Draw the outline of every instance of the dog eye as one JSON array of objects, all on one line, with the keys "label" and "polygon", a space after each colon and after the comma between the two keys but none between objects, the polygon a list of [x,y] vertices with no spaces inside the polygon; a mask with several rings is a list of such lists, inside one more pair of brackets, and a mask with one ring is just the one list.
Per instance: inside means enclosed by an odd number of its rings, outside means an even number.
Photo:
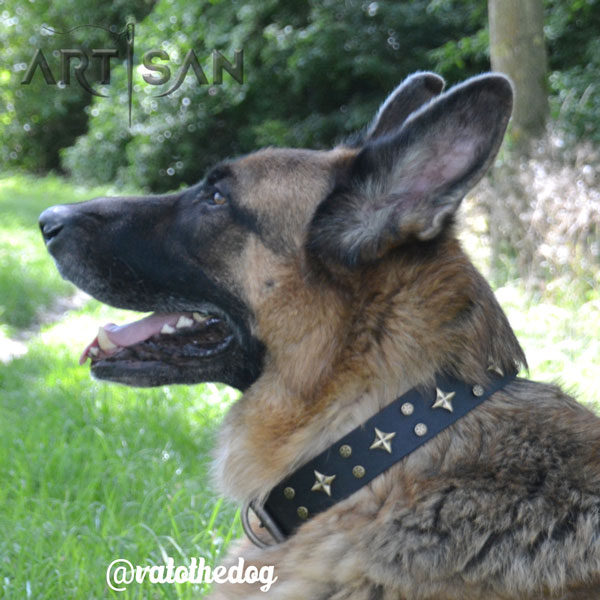
[{"label": "dog eye", "polygon": [[211,204],[218,205],[222,205],[226,203],[227,202],[227,198],[220,192],[219,191],[215,191],[210,201]]}]

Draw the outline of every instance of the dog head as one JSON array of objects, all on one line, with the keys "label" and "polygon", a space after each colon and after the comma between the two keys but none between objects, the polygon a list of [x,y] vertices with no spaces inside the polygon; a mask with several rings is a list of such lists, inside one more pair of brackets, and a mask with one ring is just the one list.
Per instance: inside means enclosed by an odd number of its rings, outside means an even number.
[{"label": "dog head", "polygon": [[[385,339],[401,335],[407,359],[442,363],[434,347],[452,334],[456,339],[444,354],[460,364],[462,343],[452,328],[471,311],[482,284],[460,252],[452,234],[452,219],[464,195],[484,174],[497,153],[511,113],[512,87],[505,77],[493,74],[473,78],[443,94],[443,80],[427,72],[408,77],[388,98],[361,140],[326,152],[269,148],[215,166],[198,185],[165,196],[98,198],[84,203],[51,207],[40,216],[40,224],[47,246],[63,276],[106,304],[139,311],[152,311],[152,315],[132,325],[104,327],[83,355],[92,359],[92,372],[98,377],[137,386],[221,381],[245,390],[262,376],[283,378],[287,384],[307,390],[322,383],[334,363],[367,354],[374,343],[385,355]],[[482,341],[488,332],[470,332],[485,346],[472,351],[512,365],[524,359],[506,323],[491,322],[502,341]],[[493,302],[485,288],[483,302]]]}]

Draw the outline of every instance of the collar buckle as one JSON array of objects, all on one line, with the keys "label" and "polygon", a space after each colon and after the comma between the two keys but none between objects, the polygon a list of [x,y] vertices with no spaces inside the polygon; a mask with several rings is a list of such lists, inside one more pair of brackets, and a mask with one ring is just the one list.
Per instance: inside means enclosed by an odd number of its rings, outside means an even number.
[{"label": "collar buckle", "polygon": [[[265,548],[284,541],[286,537],[279,527],[272,518],[265,508],[253,501],[245,503],[241,513],[241,520],[244,531],[250,540],[259,548]],[[250,510],[252,510],[260,522],[260,527],[264,528],[273,538],[274,542],[270,543],[263,541],[254,531],[250,523]]]}]

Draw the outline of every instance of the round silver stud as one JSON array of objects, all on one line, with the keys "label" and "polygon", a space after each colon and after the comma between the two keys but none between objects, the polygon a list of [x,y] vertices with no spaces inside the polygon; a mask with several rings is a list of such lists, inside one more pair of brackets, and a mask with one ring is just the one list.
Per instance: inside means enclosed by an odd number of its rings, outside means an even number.
[{"label": "round silver stud", "polygon": [[400,409],[402,414],[405,416],[409,416],[413,414],[414,410],[414,408],[413,404],[409,402],[406,402],[402,404]]},{"label": "round silver stud", "polygon": [[344,444],[339,449],[339,453],[343,458],[347,458],[351,456],[352,452],[352,449],[350,445]]},{"label": "round silver stud", "polygon": [[290,487],[286,487],[283,491],[284,497],[289,500],[292,500],[295,496],[295,492],[294,488]]},{"label": "round silver stud", "polygon": [[478,384],[472,388],[472,393],[477,397],[482,397],[485,391],[482,385]]},{"label": "round silver stud", "polygon": [[423,423],[419,423],[415,426],[414,430],[415,434],[420,437],[425,436],[428,430],[427,426]]},{"label": "round silver stud", "polygon": [[365,476],[366,471],[364,467],[360,465],[356,465],[352,470],[352,473],[355,478],[361,478]]},{"label": "round silver stud", "polygon": [[301,519],[305,519],[309,517],[308,516],[309,512],[307,508],[303,506],[299,506],[297,510],[297,514]]}]

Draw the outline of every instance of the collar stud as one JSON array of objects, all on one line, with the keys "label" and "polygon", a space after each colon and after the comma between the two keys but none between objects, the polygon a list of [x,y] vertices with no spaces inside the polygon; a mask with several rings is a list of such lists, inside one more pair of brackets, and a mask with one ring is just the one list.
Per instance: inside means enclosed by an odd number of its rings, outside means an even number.
[{"label": "collar stud", "polygon": [[479,383],[472,388],[472,392],[474,396],[479,397],[483,396],[485,392],[484,388]]},{"label": "collar stud", "polygon": [[455,396],[455,392],[446,392],[442,391],[439,387],[436,387],[436,399],[431,409],[441,408],[446,410],[450,412],[453,412],[452,400]]},{"label": "collar stud", "polygon": [[348,458],[351,456],[352,452],[352,448],[349,444],[344,444],[339,448],[339,452],[340,456],[344,458]]},{"label": "collar stud", "polygon": [[417,423],[414,428],[414,431],[417,436],[422,437],[426,435],[428,430],[427,425],[423,423]]},{"label": "collar stud", "polygon": [[316,479],[311,489],[314,492],[319,491],[323,492],[329,496],[331,496],[331,485],[337,475],[327,475],[323,474],[316,470],[314,472]]},{"label": "collar stud", "polygon": [[359,479],[365,476],[366,472],[365,468],[361,465],[356,465],[352,470],[352,474],[355,478]]},{"label": "collar stud", "polygon": [[396,435],[396,432],[386,433],[382,431],[375,427],[375,439],[371,445],[369,449],[372,450],[377,449],[381,449],[391,454],[392,452],[391,446],[391,442],[392,438]]},{"label": "collar stud", "polygon": [[411,402],[406,402],[402,404],[400,408],[401,412],[404,416],[409,416],[413,414],[414,410],[414,406]]}]

